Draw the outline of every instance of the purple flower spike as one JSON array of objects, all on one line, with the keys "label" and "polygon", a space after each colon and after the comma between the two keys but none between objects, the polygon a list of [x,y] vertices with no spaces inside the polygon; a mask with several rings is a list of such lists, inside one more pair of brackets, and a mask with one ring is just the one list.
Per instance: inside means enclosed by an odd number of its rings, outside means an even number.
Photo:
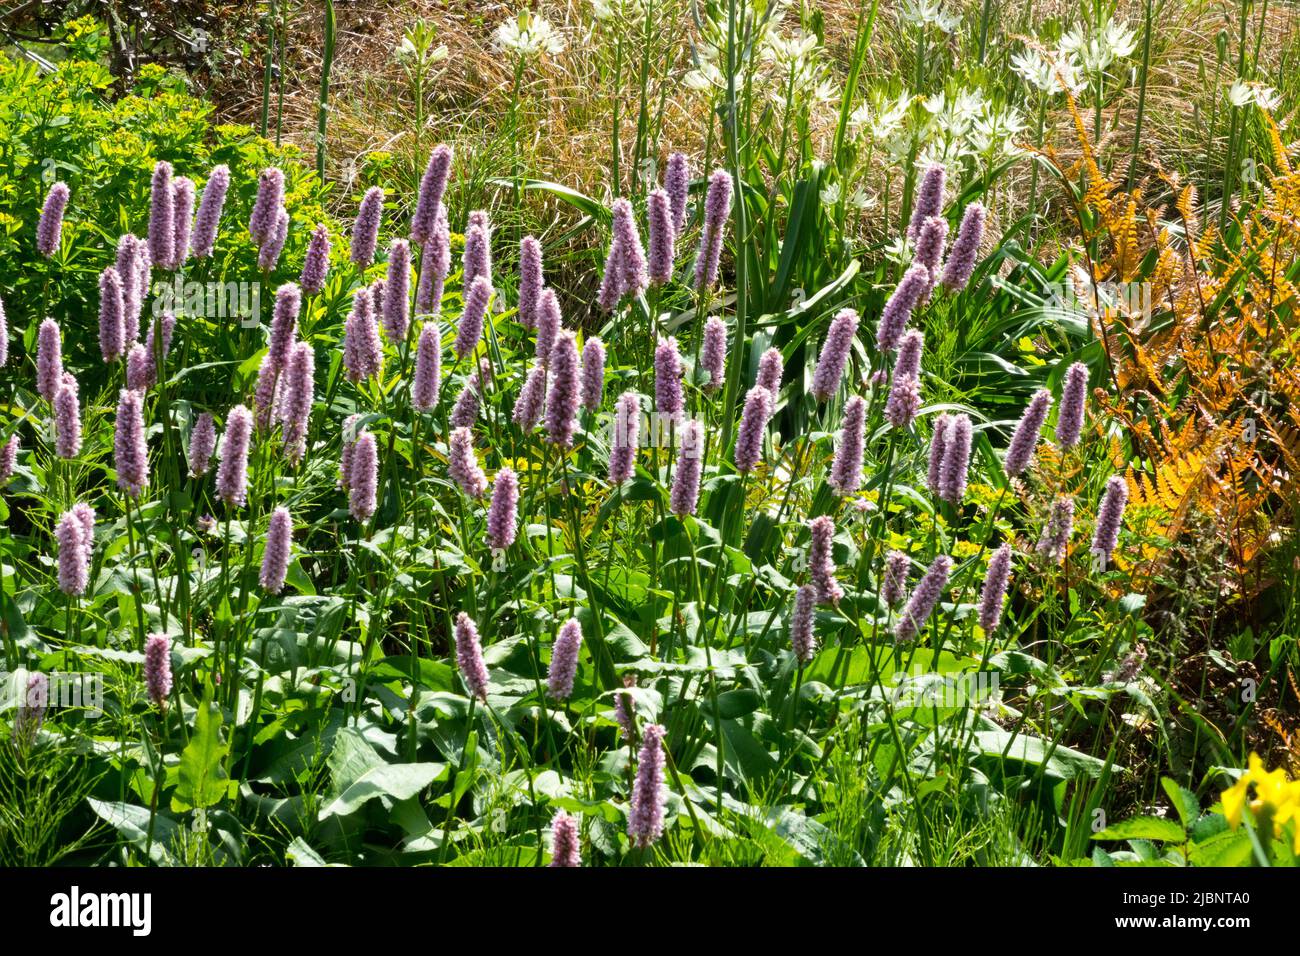
[{"label": "purple flower spike", "polygon": [[712,287],[717,281],[726,223],[730,212],[733,189],[732,177],[724,170],[718,169],[711,175],[706,195],[704,219],[696,261],[694,287],[699,293]]},{"label": "purple flower spike", "polygon": [[964,289],[973,273],[984,232],[986,213],[984,206],[978,202],[972,202],[966,208],[942,275],[942,285],[953,291]]},{"label": "purple flower spike", "polygon": [[715,392],[724,385],[725,373],[727,337],[726,325],[720,318],[713,316],[706,321],[703,331],[700,356],[700,365],[710,378],[702,385],[706,391]]},{"label": "purple flower spike", "polygon": [[1004,459],[1004,472],[1009,477],[1017,476],[1027,468],[1034,456],[1042,428],[1045,422],[1052,403],[1052,395],[1045,389],[1040,389],[1034,395],[1026,409],[1013,435]]},{"label": "purple flower spike", "polygon": [[960,505],[966,490],[972,442],[972,426],[969,417],[963,413],[950,417],[946,438],[938,485],[938,497],[954,505]]},{"label": "purple flower spike", "polygon": [[619,249],[620,290],[623,295],[635,297],[644,292],[649,283],[647,261],[637,229],[631,204],[625,198],[614,201],[612,230],[615,244]]},{"label": "purple flower spike", "polygon": [[283,206],[285,182],[282,170],[272,167],[263,170],[259,176],[259,186],[248,226],[250,235],[256,244],[263,247],[272,238],[277,228],[277,220]]},{"label": "purple flower spike", "polygon": [[[176,323],[176,316],[170,311],[165,310],[150,322],[144,345],[146,386],[151,386],[159,379],[157,362],[164,362],[169,355]],[[160,343],[155,344],[155,331],[161,326],[162,338]]]},{"label": "purple flower spike", "polygon": [[55,535],[58,545],[57,563],[59,588],[66,595],[78,597],[84,595],[89,583],[88,551],[83,523],[71,509],[63,514],[58,524]]},{"label": "purple flower spike", "polygon": [[126,234],[120,237],[117,248],[115,270],[118,276],[123,298],[123,343],[121,355],[139,338],[139,320],[149,279],[150,265],[144,244],[134,235]]},{"label": "purple flower spike", "polygon": [[147,390],[151,383],[151,371],[147,353],[144,345],[140,343],[135,343],[128,352],[126,364],[126,383],[128,389],[143,391]]},{"label": "purple flower spike", "polygon": [[57,456],[64,459],[75,458],[80,452],[82,441],[78,388],[75,378],[69,373],[65,373],[61,384],[55,395],[53,406],[55,429],[55,448]]},{"label": "purple flower spike", "polygon": [[602,401],[606,355],[603,343],[599,338],[593,336],[584,343],[582,354],[581,389],[581,404],[589,411],[594,413],[598,410]]},{"label": "purple flower spike", "polygon": [[171,655],[170,640],[167,636],[160,634],[151,634],[146,640],[144,652],[144,674],[147,694],[154,705],[161,709],[165,709],[168,696],[172,687]]},{"label": "purple flower spike", "polygon": [[940,266],[946,245],[949,228],[946,220],[938,216],[933,216],[926,219],[921,228],[917,239],[914,259],[914,263],[924,266],[928,270],[930,277],[929,287],[926,292],[927,297],[940,280]]},{"label": "purple flower spike", "polygon": [[405,341],[409,328],[410,306],[410,282],[411,260],[409,242],[398,238],[391,244],[382,306],[383,316],[383,331],[390,342],[396,345]]},{"label": "purple flower spike", "polygon": [[[347,378],[354,383],[378,376],[382,370],[382,347],[369,289],[363,285],[354,292],[353,306],[344,324],[343,361]],[[419,372],[417,360],[417,377]]]},{"label": "purple flower spike", "polygon": [[1105,567],[1105,563],[1109,562],[1118,543],[1118,537],[1129,495],[1128,485],[1122,476],[1114,475],[1108,479],[1101,503],[1098,510],[1093,540],[1090,551]]},{"label": "purple flower spike", "polygon": [[508,467],[502,467],[498,473],[494,482],[487,522],[487,538],[491,548],[504,551],[512,545],[517,535],[517,513],[519,494],[519,487],[516,473]]},{"label": "purple flower spike", "polygon": [[661,287],[672,279],[675,255],[675,229],[670,197],[664,189],[656,189],[649,194],[647,210],[649,245],[648,275],[650,284]]},{"label": "purple flower spike", "polygon": [[543,272],[541,244],[534,236],[527,236],[521,241],[520,254],[520,270],[517,313],[520,324],[527,328],[534,328],[537,322],[536,313],[543,286]]},{"label": "purple flower spike", "polygon": [[1089,375],[1087,366],[1081,362],[1075,362],[1067,370],[1064,383],[1056,428],[1056,435],[1058,442],[1063,449],[1072,447],[1077,444],[1081,436],[1085,413],[1086,393]]},{"label": "purple flower spike", "polygon": [[59,249],[63,221],[70,194],[69,188],[63,182],[56,182],[51,187],[43,205],[37,228],[36,244],[38,252],[45,257],[51,257]]},{"label": "purple flower spike", "polygon": [[414,378],[412,388],[412,404],[418,411],[429,411],[437,404],[440,383],[441,361],[441,330],[436,318],[430,317],[423,323],[418,342]]},{"label": "purple flower spike", "polygon": [[811,582],[815,589],[818,603],[837,605],[843,596],[843,591],[835,580],[835,566],[832,551],[835,526],[832,518],[826,514],[811,520],[808,525],[810,532],[808,563]]},{"label": "purple flower spike", "polygon": [[1073,530],[1074,502],[1072,498],[1062,496],[1056,498],[1051,508],[1036,550],[1054,563],[1059,564],[1064,560],[1068,552],[1070,538]]},{"label": "purple flower spike", "polygon": [[760,358],[759,367],[756,380],[756,384],[769,390],[775,405],[780,388],[784,367],[783,357],[779,349],[773,347],[766,350]]},{"label": "purple flower spike", "polygon": [[243,507],[247,494],[247,476],[249,447],[253,424],[253,414],[243,405],[236,405],[228,412],[225,431],[218,450],[219,460],[215,485],[218,496],[230,507]]},{"label": "purple flower spike", "polygon": [[893,373],[891,387],[884,414],[894,428],[905,429],[910,426],[920,408],[921,400],[919,375],[921,354],[923,347],[923,336],[918,330],[911,330],[903,336]]},{"label": "purple flower spike", "polygon": [[489,675],[482,657],[481,645],[478,630],[472,619],[465,612],[460,612],[457,617],[454,630],[458,668],[471,695],[482,701],[486,701]]},{"label": "purple flower spike", "polygon": [[630,479],[635,471],[635,462],[639,439],[639,432],[641,413],[639,400],[636,394],[630,391],[622,393],[616,403],[609,466],[609,480],[611,484],[620,484]]},{"label": "purple flower spike", "polygon": [[801,666],[811,662],[817,648],[817,644],[814,632],[814,615],[816,600],[816,588],[810,584],[799,587],[796,592],[794,607],[790,625],[790,636],[793,653]]},{"label": "purple flower spike", "polygon": [[274,270],[287,239],[290,219],[287,211],[282,208],[278,213],[271,232],[259,250],[258,266],[261,271],[268,272]]},{"label": "purple flower spike", "polygon": [[340,435],[339,486],[346,491],[350,490],[352,458],[358,435],[357,428],[362,415],[353,413],[346,418]]},{"label": "purple flower spike", "polygon": [[153,174],[151,187],[150,216],[148,226],[148,249],[152,262],[161,268],[170,269],[174,261],[175,221],[175,197],[171,165],[163,160],[156,164]]},{"label": "purple flower spike", "polygon": [[820,401],[826,401],[838,390],[846,367],[859,322],[858,312],[846,308],[838,313],[832,320],[815,369],[811,393]]},{"label": "purple flower spike", "polygon": [[440,314],[446,279],[450,268],[450,235],[445,210],[439,206],[438,215],[430,241],[424,245],[421,259],[420,274],[416,295],[416,312],[421,315]]},{"label": "purple flower spike", "polygon": [[622,252],[616,237],[612,241],[606,257],[602,279],[597,298],[597,305],[603,312],[613,312],[617,307],[622,297],[622,279],[621,274]]},{"label": "purple flower spike", "polygon": [[480,388],[477,373],[471,373],[459,394],[450,414],[449,423],[453,429],[460,428],[472,429],[477,420],[480,404]]},{"label": "purple flower spike", "polygon": [[549,365],[551,352],[556,338],[561,328],[561,314],[556,295],[552,289],[546,289],[541,293],[535,314],[536,336],[535,355],[543,365]]},{"label": "purple flower spike", "polygon": [[541,420],[545,401],[545,393],[547,381],[547,373],[545,367],[538,363],[531,368],[512,410],[512,420],[526,434],[532,431]]},{"label": "purple flower spike", "polygon": [[681,433],[681,445],[676,464],[670,498],[670,510],[677,516],[693,515],[696,511],[704,458],[704,440],[703,429],[699,421],[691,420],[685,423]]},{"label": "purple flower spike", "polygon": [[906,272],[883,309],[877,332],[877,348],[882,352],[892,351],[898,347],[914,309],[928,293],[930,286],[930,273],[923,265],[913,264]]},{"label": "purple flower spike", "polygon": [[674,420],[679,419],[684,408],[684,400],[682,384],[683,369],[676,339],[672,337],[660,338],[655,354],[655,383],[656,401],[655,408],[658,413]]},{"label": "purple flower spike", "polygon": [[327,226],[318,223],[313,232],[309,241],[300,278],[300,284],[303,291],[310,295],[319,294],[324,288],[329,270],[330,243]]},{"label": "purple flower spike", "polygon": [[906,237],[914,242],[918,240],[925,221],[931,217],[937,217],[942,214],[944,195],[945,170],[939,163],[932,163],[927,165],[923,171]]},{"label": "purple flower spike", "polygon": [[272,356],[268,353],[261,362],[254,394],[255,426],[261,431],[269,430],[272,424],[274,414],[278,408],[281,394],[280,383],[280,371],[276,369]]},{"label": "purple flower spike", "polygon": [[314,350],[308,342],[299,342],[293,348],[286,371],[280,418],[284,426],[284,442],[286,458],[293,465],[299,464],[305,455],[311,410],[314,398]]},{"label": "purple flower spike", "polygon": [[547,440],[561,448],[571,448],[576,428],[576,415],[579,404],[579,385],[578,354],[574,334],[566,330],[560,333],[551,352],[550,383],[545,409]]},{"label": "purple flower spike", "polygon": [[843,423],[828,482],[840,496],[853,494],[861,485],[863,474],[863,464],[865,443],[866,403],[860,396],[854,396],[845,404]]},{"label": "purple flower spike", "polygon": [[17,434],[12,434],[4,444],[0,446],[0,482],[8,481],[12,476],[17,466],[17,458],[20,447],[20,442]]},{"label": "purple flower spike", "polygon": [[481,275],[474,279],[465,298],[464,307],[453,348],[458,358],[463,358],[471,353],[477,346],[482,335],[489,302],[493,293],[493,289],[488,279]]},{"label": "purple flower spike", "polygon": [[577,618],[570,618],[560,628],[553,647],[552,656],[548,677],[548,693],[557,700],[567,700],[572,695],[578,662],[578,657],[583,635]]},{"label": "purple flower spike", "polygon": [[952,559],[945,555],[937,556],[921,579],[901,614],[895,628],[895,638],[900,643],[909,642],[917,637],[942,596],[952,567]]},{"label": "purple flower spike", "polygon": [[886,556],[884,576],[879,597],[890,607],[894,607],[901,603],[905,595],[911,563],[907,553],[897,550],[890,550]]},{"label": "purple flower spike", "polygon": [[449,443],[448,472],[468,497],[475,498],[481,497],[485,493],[488,483],[486,477],[478,463],[470,430],[464,427],[458,427],[452,431]]},{"label": "purple flower spike", "polygon": [[361,431],[352,446],[346,485],[349,490],[349,509],[352,516],[357,522],[364,522],[373,515],[377,507],[378,477],[378,456],[375,438],[369,431]]},{"label": "purple flower spike", "polygon": [[220,219],[230,183],[230,169],[224,164],[216,167],[211,171],[200,202],[190,243],[191,253],[197,258],[204,259],[212,256],[218,233]]},{"label": "purple flower spike", "polygon": [[438,211],[442,203],[448,181],[453,155],[452,148],[440,143],[432,151],[420,184],[416,207],[411,224],[411,240],[420,245],[425,245],[433,235]]},{"label": "purple flower spike", "polygon": [[1007,542],[999,547],[990,560],[980,597],[979,616],[979,623],[987,637],[996,630],[1001,618],[1003,604],[1008,587],[1012,557],[1011,547]]},{"label": "purple flower spike", "polygon": [[43,674],[38,672],[30,675],[26,683],[24,696],[19,702],[15,713],[12,738],[16,746],[23,749],[31,747],[35,743],[47,710],[50,696],[49,679]]},{"label": "purple flower spike", "polygon": [[664,189],[670,200],[674,235],[681,235],[685,225],[690,173],[687,157],[678,151],[669,156],[664,176]]},{"label": "purple flower spike", "polygon": [[138,497],[149,482],[147,450],[143,412],[142,392],[125,388],[120,394],[115,426],[115,467],[118,487],[132,497]]},{"label": "purple flower spike", "polygon": [[556,813],[551,823],[552,847],[552,860],[549,866],[557,868],[565,867],[570,868],[582,866],[579,825],[576,818],[561,810]]},{"label": "purple flower spike", "polygon": [[173,182],[173,235],[171,269],[178,270],[183,266],[189,255],[194,212],[195,188],[193,181],[186,177],[177,177]]},{"label": "purple flower spike", "polygon": [[638,759],[638,769],[628,810],[628,834],[635,847],[645,849],[659,839],[663,832],[667,798],[664,776],[665,763],[663,751],[664,727],[657,724],[649,724],[643,730],[643,740]]},{"label": "purple flower spike", "polygon": [[48,401],[53,401],[54,396],[62,382],[63,370],[61,351],[61,333],[58,325],[53,318],[46,318],[41,323],[38,333],[36,368],[36,381],[38,393]]},{"label": "purple flower spike", "polygon": [[490,285],[492,280],[492,270],[489,232],[486,226],[471,224],[465,234],[462,264],[463,276],[463,286],[470,287],[478,277],[484,278]]},{"label": "purple flower spike", "polygon": [[762,447],[767,424],[772,414],[772,398],[769,390],[760,386],[755,386],[747,393],[738,429],[734,453],[734,463],[737,470],[743,474],[752,471],[762,459]]},{"label": "purple flower spike", "polygon": [[946,448],[947,434],[952,418],[948,413],[941,413],[934,421],[928,460],[927,485],[931,493],[936,496],[940,496],[940,484],[942,476],[943,460]]},{"label": "purple flower spike", "polygon": [[216,434],[214,421],[211,413],[203,412],[195,422],[191,432],[188,457],[189,474],[193,477],[200,477],[206,474],[216,447]]},{"label": "purple flower spike", "polygon": [[365,269],[373,263],[378,241],[378,235],[383,214],[384,192],[382,187],[376,186],[369,189],[364,195],[352,230],[350,250],[351,261],[358,269]]},{"label": "purple flower spike", "polygon": [[125,309],[122,283],[116,269],[110,266],[101,273],[99,281],[100,299],[99,326],[99,341],[101,354],[105,362],[114,362],[122,356],[124,345],[124,315]]},{"label": "purple flower spike", "polygon": [[259,581],[262,587],[268,593],[274,595],[281,593],[286,579],[292,546],[292,518],[289,510],[284,507],[277,507],[273,512],[269,523]]},{"label": "purple flower spike", "polygon": [[277,289],[273,313],[268,354],[277,373],[283,370],[287,362],[290,350],[296,338],[298,320],[301,304],[301,290],[295,283],[285,283]]}]

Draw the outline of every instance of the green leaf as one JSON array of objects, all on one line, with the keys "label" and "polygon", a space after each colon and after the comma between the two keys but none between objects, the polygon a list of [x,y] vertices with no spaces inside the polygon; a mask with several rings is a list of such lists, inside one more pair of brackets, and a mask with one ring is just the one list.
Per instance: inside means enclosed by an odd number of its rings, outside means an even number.
[{"label": "green leaf", "polygon": [[1202,843],[1192,844],[1189,850],[1189,860],[1194,867],[1233,867],[1246,865],[1251,858],[1252,848],[1248,833],[1243,829],[1222,831]]},{"label": "green leaf", "polygon": [[117,830],[125,840],[142,851],[147,850],[148,857],[154,863],[167,865],[176,863],[169,850],[181,828],[178,822],[162,814],[155,814],[153,822],[153,840],[149,840],[150,811],[144,807],[118,802],[101,801],[93,797],[86,800],[94,813]]},{"label": "green leaf", "polygon": [[212,806],[228,794],[230,786],[223,764],[229,745],[221,737],[222,716],[217,705],[210,700],[200,703],[195,712],[195,725],[188,744],[182,753],[179,768],[179,782],[171,803],[173,811]]},{"label": "green leaf", "polygon": [[1177,822],[1169,819],[1149,816],[1144,816],[1128,819],[1091,835],[1092,840],[1149,840],[1170,843],[1182,843],[1186,838],[1185,831]]},{"label": "green leaf", "polygon": [[1200,815],[1199,804],[1195,794],[1191,791],[1178,785],[1175,781],[1167,777],[1161,779],[1161,784],[1181,822],[1184,829],[1190,829],[1196,821]]},{"label": "green leaf", "polygon": [[396,801],[406,800],[416,795],[440,777],[446,770],[446,764],[428,762],[379,766],[367,771],[319,812],[321,821],[333,816],[345,816],[354,812],[367,802],[377,797],[386,797]]}]

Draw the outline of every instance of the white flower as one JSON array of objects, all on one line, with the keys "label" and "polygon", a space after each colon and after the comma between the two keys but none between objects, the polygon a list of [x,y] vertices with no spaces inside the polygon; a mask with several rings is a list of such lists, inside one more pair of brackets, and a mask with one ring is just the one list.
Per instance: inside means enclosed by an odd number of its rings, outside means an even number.
[{"label": "white flower", "polygon": [[849,121],[850,128],[856,133],[865,128],[873,140],[882,142],[890,138],[905,122],[912,105],[912,96],[906,91],[901,92],[895,100],[891,101],[885,99],[883,94],[873,91],[868,100],[859,106],[850,114]]},{"label": "white flower", "polygon": [[1043,93],[1051,95],[1062,91],[1062,85],[1076,94],[1084,85],[1078,71],[1079,67],[1075,52],[1062,50],[1054,57],[1044,54],[1034,48],[1027,48],[1024,52],[1011,56],[1011,67],[1023,80]]},{"label": "white flower", "polygon": [[860,211],[865,211],[876,206],[878,201],[875,197],[871,196],[862,188],[858,187],[848,196],[847,203],[850,207]]},{"label": "white flower", "polygon": [[1280,98],[1276,90],[1256,82],[1250,82],[1237,79],[1230,88],[1227,95],[1229,103],[1235,107],[1243,107],[1254,104],[1266,111],[1273,112],[1280,102]]},{"label": "white flower", "polygon": [[1227,97],[1230,104],[1235,107],[1244,107],[1253,101],[1253,92],[1247,83],[1237,78],[1233,83],[1228,92]]},{"label": "white flower", "polygon": [[644,10],[641,0],[592,0],[592,15],[598,21],[604,22],[621,15],[630,17],[643,16]]},{"label": "white flower", "polygon": [[763,49],[763,58],[784,67],[798,68],[808,59],[814,55],[818,46],[818,37],[814,34],[802,34],[796,33],[787,38],[773,32],[767,39]]},{"label": "white flower", "polygon": [[841,187],[839,182],[832,182],[827,185],[821,190],[820,197],[822,204],[829,207],[838,204],[841,194]]},{"label": "white flower", "polygon": [[1113,58],[1120,59],[1127,57],[1133,53],[1136,48],[1136,33],[1121,23],[1112,22],[1107,24],[1101,39]]},{"label": "white flower", "polygon": [[524,57],[532,56],[542,52],[552,55],[557,55],[565,49],[565,41],[551,23],[543,17],[530,14],[526,10],[515,19],[507,19],[496,30],[496,40],[499,47]]},{"label": "white flower", "polygon": [[684,84],[690,89],[702,92],[726,87],[726,78],[718,67],[712,63],[704,61],[694,70],[689,71],[683,78]]},{"label": "white flower", "polygon": [[1035,49],[1027,48],[1024,52],[1012,55],[1011,60],[1012,69],[1030,85],[1045,93],[1053,92],[1056,88],[1055,74],[1051,63]]},{"label": "white flower", "polygon": [[913,251],[910,242],[903,236],[899,236],[884,247],[883,254],[886,259],[897,264],[907,264],[913,259]]},{"label": "white flower", "polygon": [[933,25],[946,34],[953,34],[961,24],[960,14],[944,12],[941,1],[933,0],[906,0],[899,8],[899,19],[921,29]]}]

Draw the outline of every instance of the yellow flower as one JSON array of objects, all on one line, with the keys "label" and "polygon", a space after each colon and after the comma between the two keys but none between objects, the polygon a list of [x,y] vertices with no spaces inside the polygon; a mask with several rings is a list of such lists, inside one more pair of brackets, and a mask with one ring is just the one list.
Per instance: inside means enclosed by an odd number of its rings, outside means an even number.
[{"label": "yellow flower", "polygon": [[[1233,786],[1220,795],[1225,818],[1234,829],[1241,824],[1245,808],[1249,808],[1252,818],[1257,819],[1262,815],[1272,822],[1275,836],[1281,836],[1286,825],[1292,823],[1294,852],[1300,855],[1300,781],[1290,781],[1282,768],[1267,772],[1259,756],[1252,753],[1248,761],[1248,769]],[[1250,799],[1250,788],[1254,786],[1254,799]]]}]

